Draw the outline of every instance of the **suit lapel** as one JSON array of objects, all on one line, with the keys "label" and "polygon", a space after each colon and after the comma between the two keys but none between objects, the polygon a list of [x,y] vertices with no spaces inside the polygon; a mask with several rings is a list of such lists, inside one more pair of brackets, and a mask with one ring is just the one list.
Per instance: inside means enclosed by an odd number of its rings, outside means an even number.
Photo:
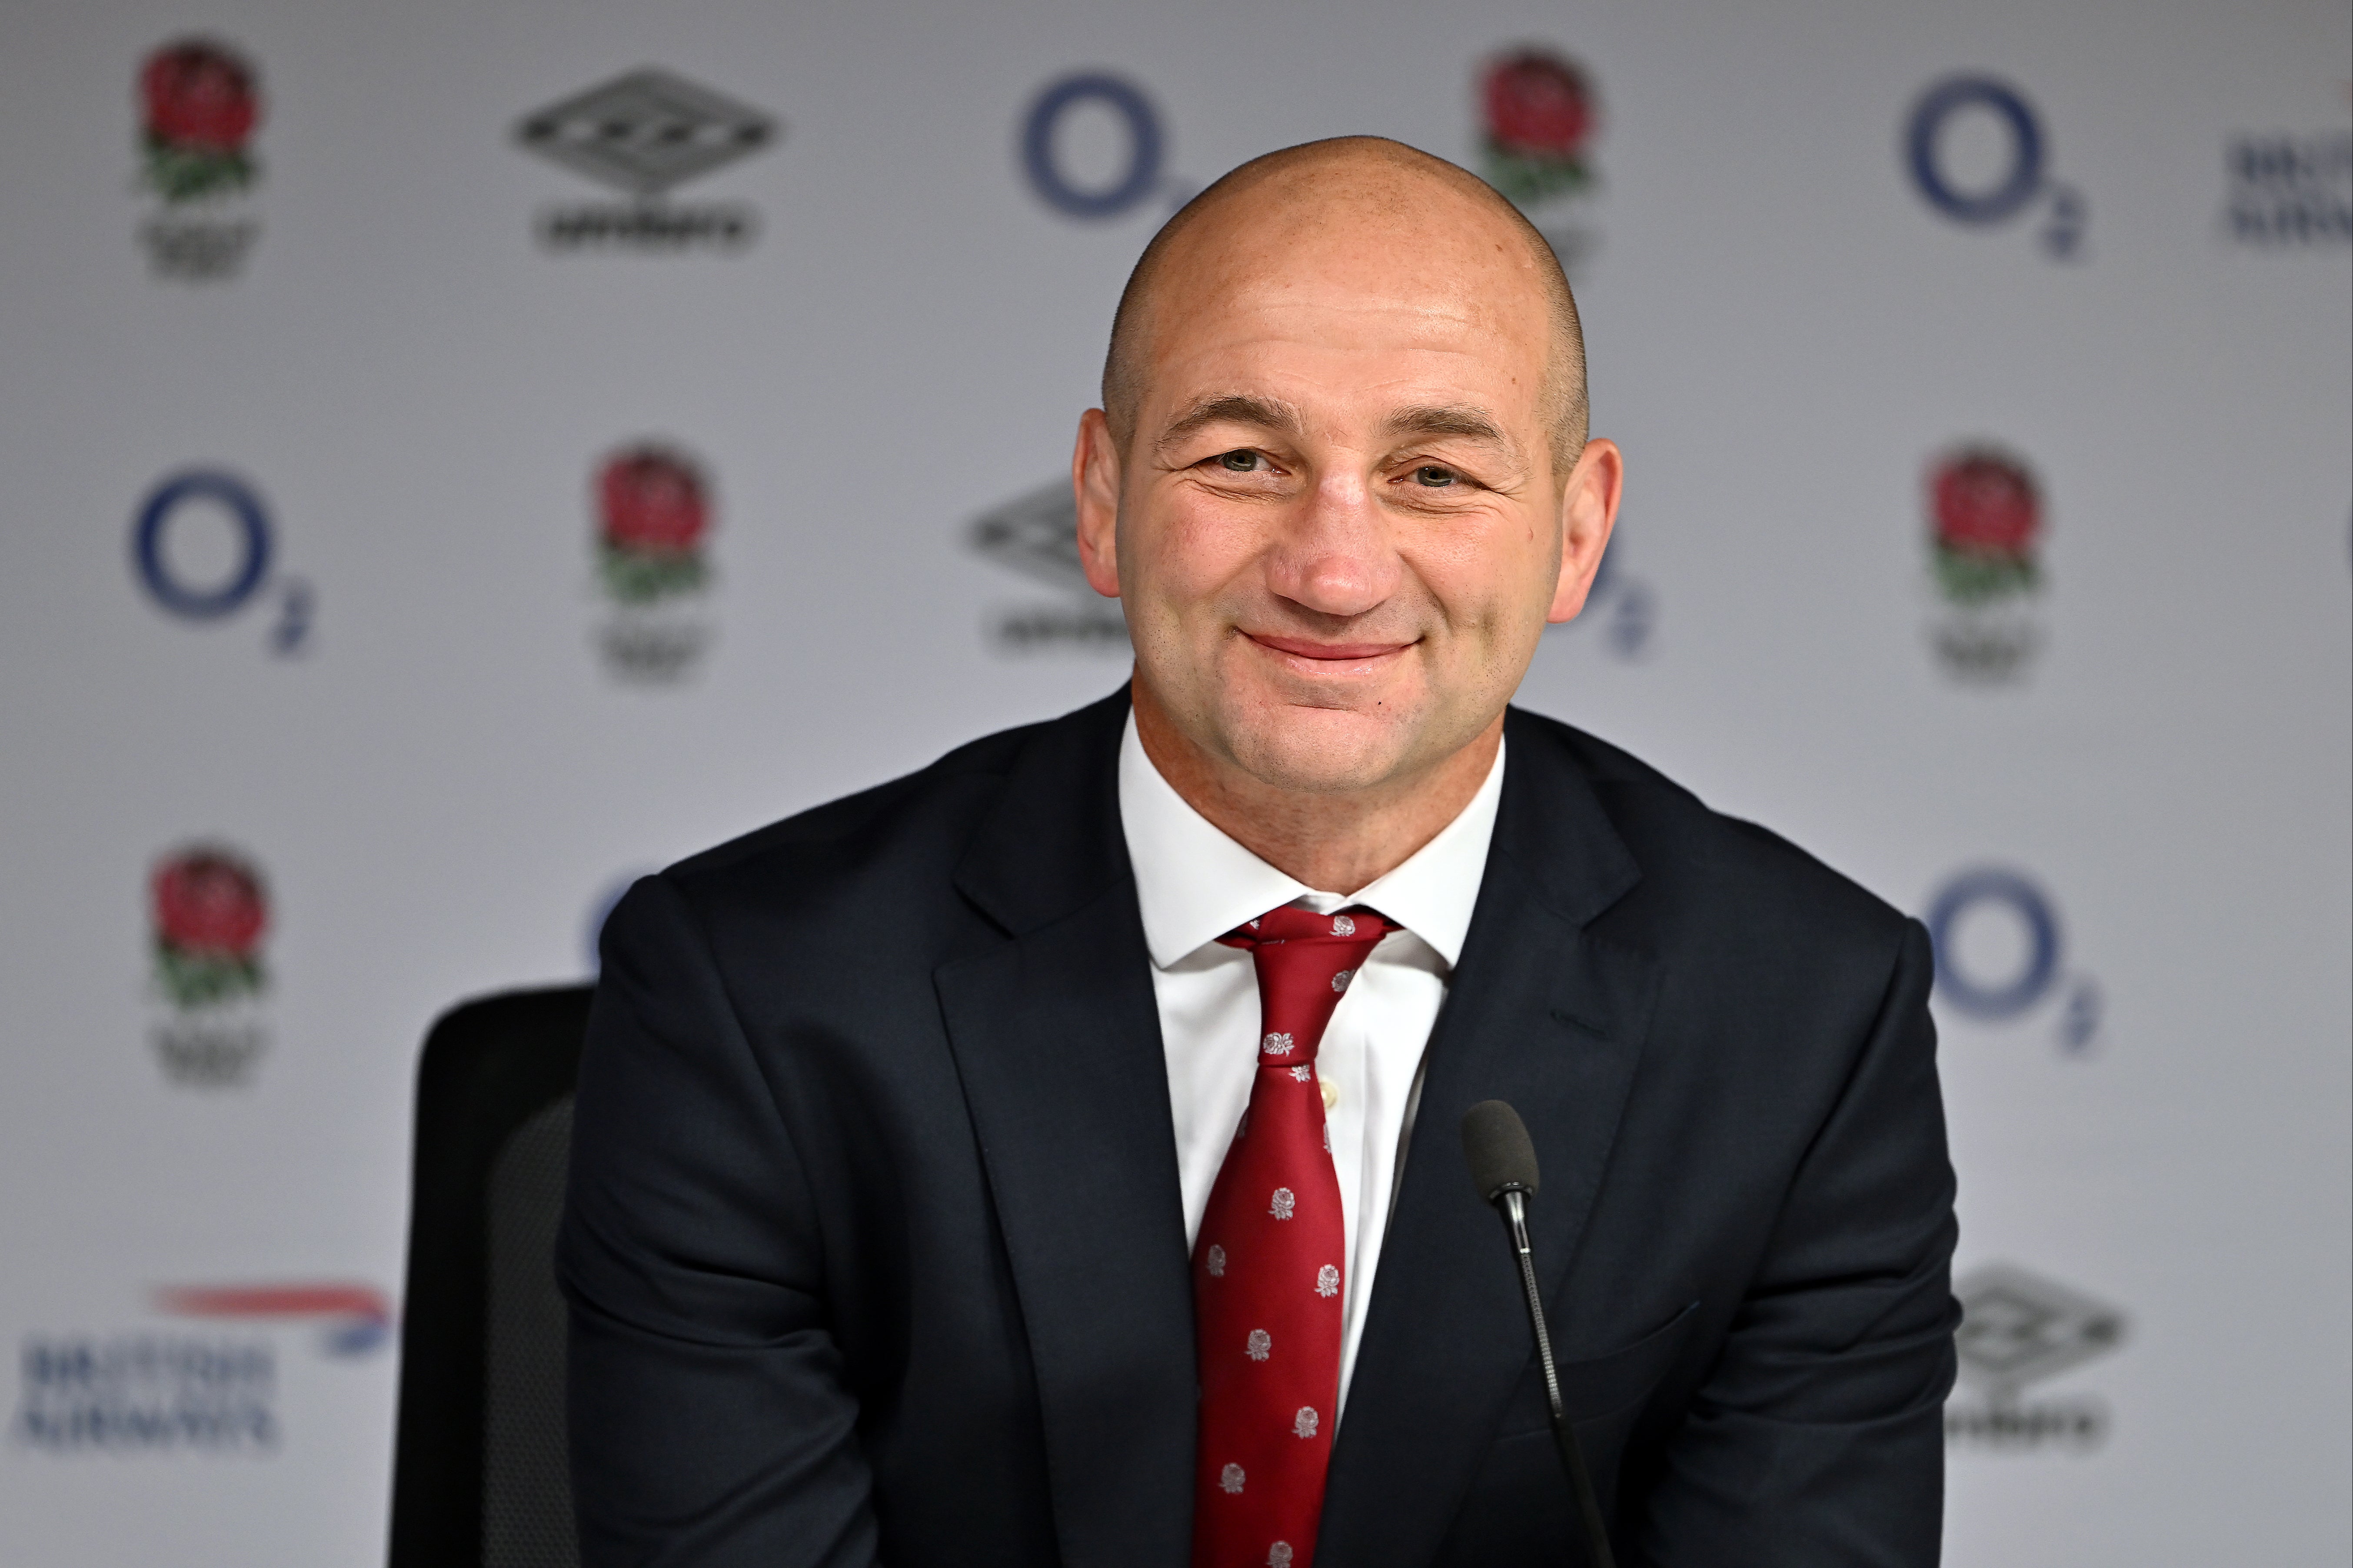
[{"label": "suit lapel", "polygon": [[1543,1189],[1530,1209],[1532,1241],[1548,1301],[1556,1302],[1598,1191],[1648,1026],[1657,972],[1649,958],[1594,939],[1584,925],[1630,889],[1639,874],[1583,776],[1554,736],[1523,721],[1511,728],[1504,791],[1472,926],[1425,1058],[1425,1077],[1403,1179],[1386,1236],[1328,1487],[1318,1559],[1347,1568],[1427,1563],[1436,1552],[1533,1348],[1524,1306],[1498,1219],[1473,1190],[1460,1152],[1459,1122],[1471,1103],[1504,1098],[1519,1110],[1537,1149]]},{"label": "suit lapel", "polygon": [[1137,1563],[1180,1568],[1188,1556],[1196,1400],[1191,1301],[1173,1126],[1148,955],[1116,811],[1115,762],[1124,695],[1040,731],[1018,762],[998,805],[958,873],[958,887],[1008,933],[1002,944],[939,969],[935,983],[1011,1266],[1037,1379],[1060,1555],[1068,1568]]}]

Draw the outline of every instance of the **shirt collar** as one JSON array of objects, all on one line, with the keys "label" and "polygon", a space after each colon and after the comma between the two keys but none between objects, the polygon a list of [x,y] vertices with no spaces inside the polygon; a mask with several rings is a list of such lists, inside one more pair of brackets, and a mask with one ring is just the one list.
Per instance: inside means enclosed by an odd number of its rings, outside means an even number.
[{"label": "shirt collar", "polygon": [[1118,766],[1119,804],[1148,948],[1155,965],[1164,970],[1252,918],[1296,900],[1324,910],[1356,903],[1368,904],[1425,941],[1451,968],[1458,963],[1483,875],[1499,801],[1505,757],[1501,744],[1489,774],[1458,816],[1413,856],[1363,889],[1346,896],[1313,889],[1270,865],[1208,822],[1167,783],[1145,752],[1132,712],[1125,724]]}]

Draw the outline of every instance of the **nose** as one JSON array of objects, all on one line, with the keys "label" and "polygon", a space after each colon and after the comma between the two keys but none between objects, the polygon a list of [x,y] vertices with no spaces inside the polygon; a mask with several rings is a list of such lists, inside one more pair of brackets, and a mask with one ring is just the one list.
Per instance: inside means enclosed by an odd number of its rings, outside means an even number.
[{"label": "nose", "polygon": [[1384,604],[1398,588],[1403,570],[1363,474],[1342,472],[1324,476],[1283,523],[1282,531],[1267,561],[1268,585],[1272,592],[1319,616],[1345,618],[1362,616]]}]

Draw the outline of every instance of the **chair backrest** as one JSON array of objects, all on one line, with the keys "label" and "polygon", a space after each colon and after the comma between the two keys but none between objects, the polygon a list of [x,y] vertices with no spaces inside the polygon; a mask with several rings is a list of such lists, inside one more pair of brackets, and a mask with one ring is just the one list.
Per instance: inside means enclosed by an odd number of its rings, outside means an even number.
[{"label": "chair backrest", "polygon": [[568,1159],[573,1095],[591,990],[586,985],[497,995],[460,1005],[433,1026],[420,1062],[390,1548],[390,1568],[576,1568],[577,1548],[568,1476],[565,1394],[565,1310],[552,1268]]}]

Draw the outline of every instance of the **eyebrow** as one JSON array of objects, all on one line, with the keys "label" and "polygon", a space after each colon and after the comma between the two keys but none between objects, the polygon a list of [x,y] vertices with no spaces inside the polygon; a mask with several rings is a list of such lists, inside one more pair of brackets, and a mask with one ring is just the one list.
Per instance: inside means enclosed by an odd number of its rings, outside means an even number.
[{"label": "eyebrow", "polygon": [[1412,406],[1397,411],[1386,423],[1386,433],[1400,437],[1457,437],[1493,445],[1508,454],[1516,456],[1516,445],[1493,417],[1481,409],[1466,405]]},{"label": "eyebrow", "polygon": [[1208,426],[1220,423],[1230,423],[1259,427],[1297,437],[1303,427],[1296,410],[1285,404],[1271,399],[1239,394],[1229,394],[1202,399],[1167,426],[1155,440],[1155,447],[1164,450]]},{"label": "eyebrow", "polygon": [[[1154,444],[1164,451],[1208,426],[1223,423],[1249,426],[1298,437],[1304,426],[1296,409],[1281,401],[1243,394],[1228,394],[1203,398],[1168,426]],[[1517,445],[1493,416],[1473,405],[1416,405],[1397,410],[1384,424],[1385,433],[1394,437],[1456,437],[1492,446],[1514,461],[1519,457]]]}]

